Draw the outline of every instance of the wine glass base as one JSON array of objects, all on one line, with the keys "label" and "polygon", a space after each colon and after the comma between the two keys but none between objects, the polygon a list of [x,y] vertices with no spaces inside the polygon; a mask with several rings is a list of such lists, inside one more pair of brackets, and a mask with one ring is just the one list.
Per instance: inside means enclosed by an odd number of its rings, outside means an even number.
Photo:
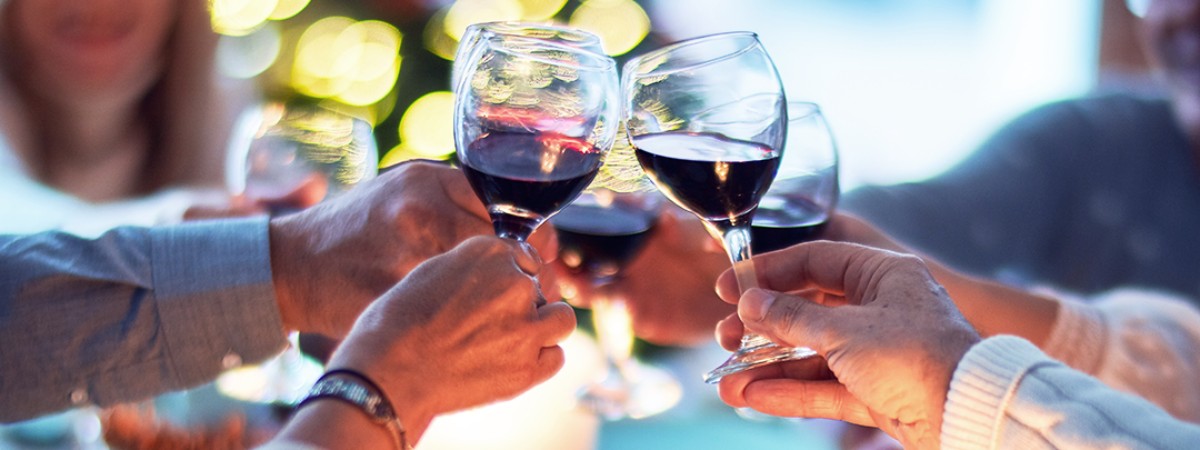
[{"label": "wine glass base", "polygon": [[732,355],[722,365],[704,375],[704,382],[708,384],[717,384],[724,377],[732,374],[778,362],[802,359],[818,355],[811,349],[804,347],[789,348],[776,345],[768,341],[764,344],[744,347],[740,349]]},{"label": "wine glass base", "polygon": [[579,404],[606,420],[611,421],[626,419],[641,419],[662,413],[674,407],[682,397],[682,388],[678,381],[667,371],[631,360],[623,374],[615,370],[611,371],[603,380],[581,388],[578,395]]}]

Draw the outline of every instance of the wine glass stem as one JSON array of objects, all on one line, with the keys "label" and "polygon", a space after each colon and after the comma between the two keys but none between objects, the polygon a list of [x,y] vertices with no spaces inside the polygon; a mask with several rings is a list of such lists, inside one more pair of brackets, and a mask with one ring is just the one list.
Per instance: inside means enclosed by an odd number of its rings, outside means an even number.
[{"label": "wine glass stem", "polygon": [[[731,261],[739,287],[739,293],[744,293],[749,289],[758,287],[756,272],[751,256],[750,235],[750,227],[746,225],[734,225],[722,231],[724,246]],[[742,338],[741,344],[742,348],[754,345],[761,345],[767,343],[766,339],[752,332],[746,332]]]},{"label": "wine glass stem", "polygon": [[621,378],[625,378],[625,372],[632,354],[632,348],[634,340],[631,317],[624,299],[615,296],[604,286],[597,286],[598,295],[593,304],[593,314],[592,319],[596,334],[602,350],[614,375]]}]

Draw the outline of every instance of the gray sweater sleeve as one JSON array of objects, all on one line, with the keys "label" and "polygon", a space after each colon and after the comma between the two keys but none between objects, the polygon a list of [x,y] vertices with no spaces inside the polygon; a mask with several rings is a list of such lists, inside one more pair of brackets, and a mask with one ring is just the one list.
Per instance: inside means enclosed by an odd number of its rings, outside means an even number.
[{"label": "gray sweater sleeve", "polygon": [[266,219],[221,220],[150,229],[131,227],[117,228],[91,240],[58,231],[25,236],[0,236],[0,406],[0,423],[21,420],[87,403],[101,405],[146,398],[162,392],[194,386],[215,378],[218,373],[234,365],[261,360],[280,350],[286,342],[272,286]]}]

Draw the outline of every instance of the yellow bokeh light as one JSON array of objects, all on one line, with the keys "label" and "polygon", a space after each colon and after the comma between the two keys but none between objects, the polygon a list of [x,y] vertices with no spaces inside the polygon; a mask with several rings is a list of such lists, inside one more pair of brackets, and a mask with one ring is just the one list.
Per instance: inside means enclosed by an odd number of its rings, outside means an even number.
[{"label": "yellow bokeh light", "polygon": [[566,0],[518,0],[523,9],[522,20],[527,21],[542,21],[549,20],[555,16],[566,4]]},{"label": "yellow bokeh light", "polygon": [[569,19],[570,26],[592,32],[599,36],[606,53],[615,56],[629,52],[646,37],[650,29],[650,20],[646,12],[633,0],[587,0],[576,9]]},{"label": "yellow bokeh light", "polygon": [[524,12],[522,4],[517,0],[458,0],[448,10],[445,19],[445,33],[455,40],[460,40],[467,27],[473,23],[497,21],[514,21],[522,19]]},{"label": "yellow bokeh light", "polygon": [[309,4],[310,0],[278,0],[277,4],[269,16],[269,19],[274,20],[285,20],[294,16],[303,10]]},{"label": "yellow bokeh light", "polygon": [[256,30],[266,22],[276,8],[278,0],[209,0],[212,27],[217,33],[233,36],[244,36]]},{"label": "yellow bokeh light", "polygon": [[458,41],[447,33],[447,28],[445,24],[445,19],[448,9],[447,7],[435,13],[426,24],[422,34],[424,44],[427,50],[445,60],[453,60],[457,46]]},{"label": "yellow bokeh light", "polygon": [[448,91],[435,91],[424,95],[414,102],[405,112],[401,119],[399,126],[400,141],[408,151],[422,157],[444,159],[455,152],[453,132],[453,94]]},{"label": "yellow bokeh light", "polygon": [[381,21],[368,21],[358,22],[345,17],[329,17],[312,24],[306,29],[298,40],[292,74],[291,83],[300,93],[317,98],[329,98],[353,106],[366,106],[379,102],[393,90],[401,64],[399,52],[403,35],[394,27]]},{"label": "yellow bokeh light", "polygon": [[393,62],[389,70],[379,73],[376,77],[362,80],[354,79],[349,86],[337,94],[335,98],[350,105],[359,106],[366,106],[377,102],[384,98],[393,88],[398,75],[401,63],[401,57],[393,55]]}]

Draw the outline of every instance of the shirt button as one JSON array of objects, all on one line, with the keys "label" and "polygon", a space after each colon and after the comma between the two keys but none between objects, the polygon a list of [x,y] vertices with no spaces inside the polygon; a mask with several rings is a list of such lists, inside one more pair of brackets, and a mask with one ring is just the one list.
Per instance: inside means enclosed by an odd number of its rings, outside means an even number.
[{"label": "shirt button", "polygon": [[239,366],[243,363],[240,355],[231,352],[227,354],[223,357],[221,362],[223,367],[226,369],[231,369]]},{"label": "shirt button", "polygon": [[89,397],[87,391],[83,388],[78,388],[70,392],[69,397],[72,404],[79,405],[83,404],[87,402]]}]

